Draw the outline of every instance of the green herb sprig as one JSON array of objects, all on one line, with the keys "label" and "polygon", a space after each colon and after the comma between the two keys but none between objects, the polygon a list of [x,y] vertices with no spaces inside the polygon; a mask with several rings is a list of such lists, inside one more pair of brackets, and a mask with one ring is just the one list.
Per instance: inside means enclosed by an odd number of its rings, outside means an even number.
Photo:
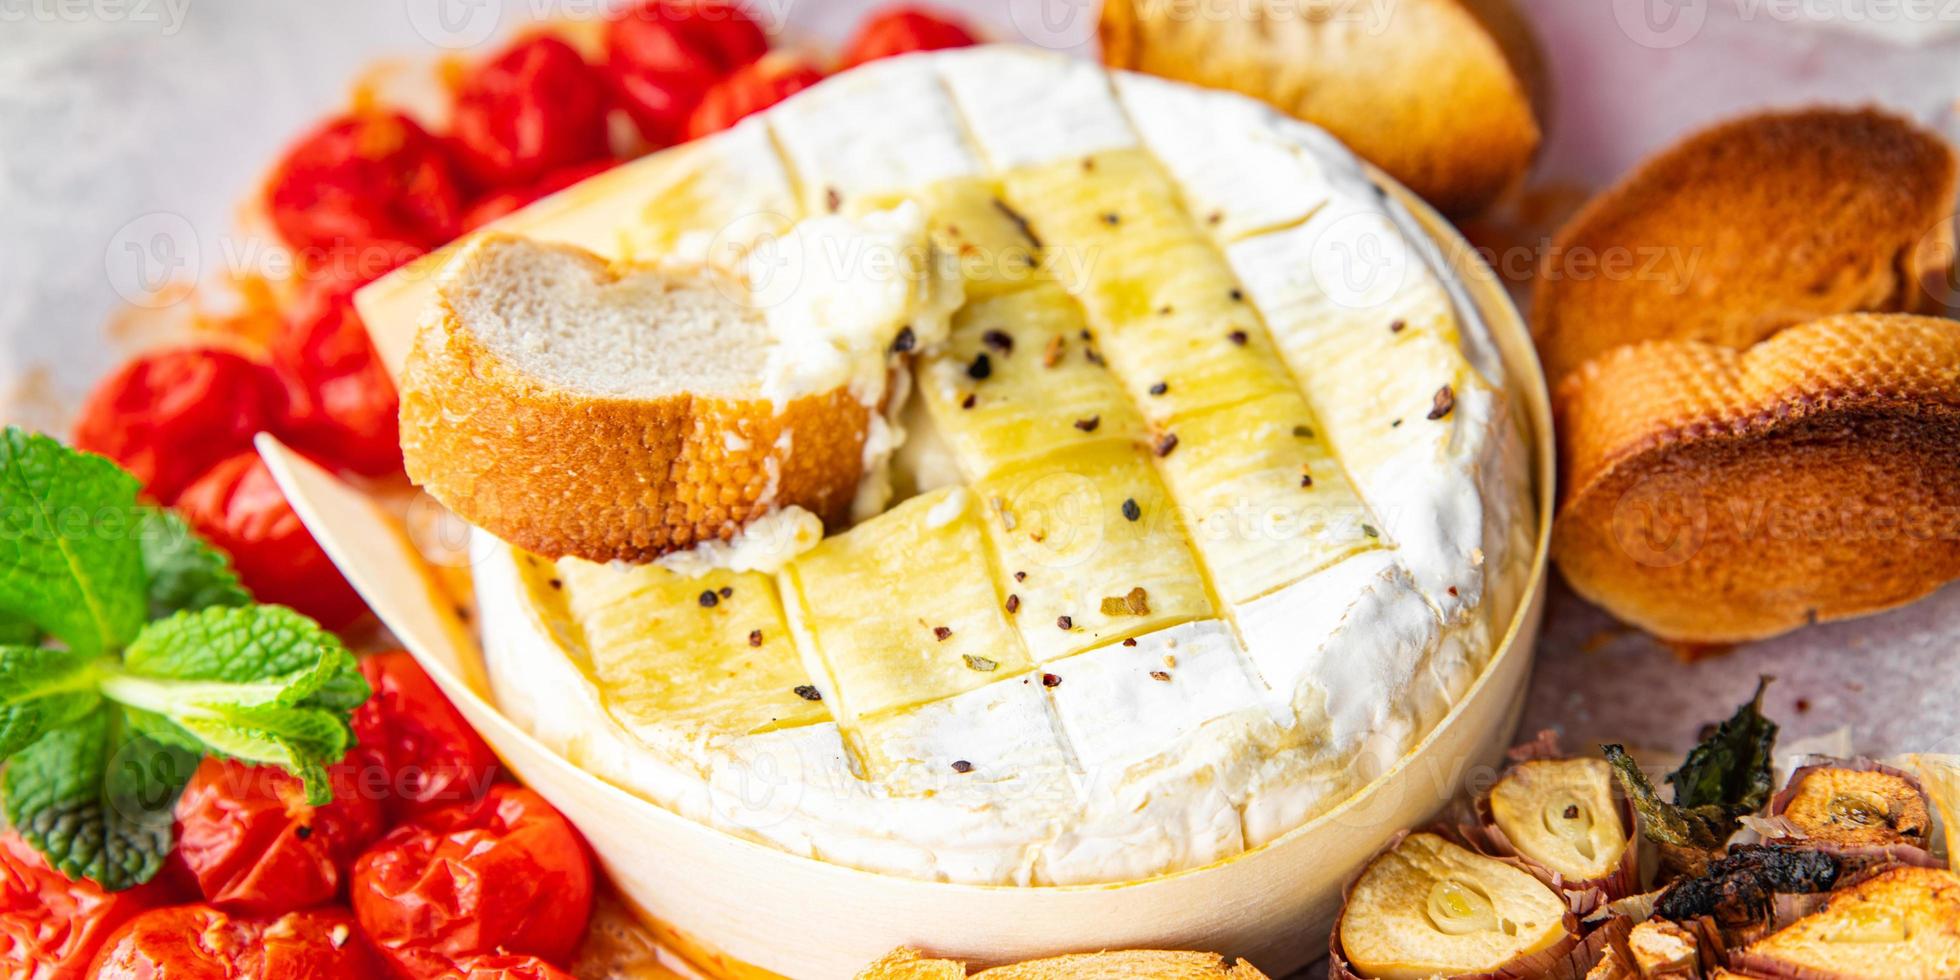
[{"label": "green herb sprig", "polygon": [[119,891],[153,878],[173,845],[172,807],[201,758],[208,755],[279,766],[302,780],[310,803],[332,799],[325,768],[340,759],[354,741],[348,718],[370,693],[354,658],[335,636],[288,607],[254,604],[222,553],[201,540],[173,513],[138,502],[138,482],[107,459],[65,447],[50,438],[9,426],[0,436],[0,761],[0,790],[7,822],[61,872]]},{"label": "green herb sprig", "polygon": [[1635,761],[1618,745],[1601,746],[1642,820],[1643,834],[1656,843],[1703,853],[1717,852],[1740,827],[1739,818],[1758,811],[1766,804],[1773,789],[1773,753],[1779,727],[1761,713],[1762,701],[1769,679],[1762,678],[1752,699],[1740,706],[1730,718],[1712,727],[1667,780],[1673,787],[1674,802],[1664,802]]}]

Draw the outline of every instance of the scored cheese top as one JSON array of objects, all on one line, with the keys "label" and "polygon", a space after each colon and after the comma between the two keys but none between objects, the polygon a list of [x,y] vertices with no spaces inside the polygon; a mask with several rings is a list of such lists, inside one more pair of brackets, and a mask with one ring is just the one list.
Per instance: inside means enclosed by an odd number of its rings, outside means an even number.
[{"label": "scored cheese top", "polygon": [[837,76],[720,135],[626,166],[512,217],[499,229],[578,243],[619,259],[742,248],[808,217],[917,206],[937,247],[958,258],[967,296],[942,343],[921,345],[889,409],[901,502],[786,562],[717,569],[712,561],[623,568],[531,558],[479,534],[478,580],[486,657],[501,708],[574,763],[673,810],[729,832],[822,860],[928,880],[1033,885],[1131,880],[1207,864],[1267,843],[1338,804],[1403,757],[1470,686],[1509,627],[1528,576],[1535,523],[1523,441],[1492,341],[1431,243],[1333,139],[1254,102],[1019,47],[988,47],[883,60]]}]

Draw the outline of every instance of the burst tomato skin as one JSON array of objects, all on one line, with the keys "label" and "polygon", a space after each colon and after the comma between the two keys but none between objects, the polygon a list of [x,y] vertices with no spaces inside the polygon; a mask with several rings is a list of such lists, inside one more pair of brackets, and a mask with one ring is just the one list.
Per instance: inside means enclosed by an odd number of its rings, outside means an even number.
[{"label": "burst tomato skin", "polygon": [[668,146],[684,137],[689,115],[715,81],[763,56],[769,45],[760,25],[734,4],[721,0],[650,0],[617,13],[607,24],[607,73],[620,100],[647,140],[657,146]]},{"label": "burst tomato skin", "polygon": [[478,189],[500,189],[532,183],[553,170],[582,163],[607,155],[607,81],[566,42],[546,34],[520,41],[466,75],[457,94],[450,136],[451,153],[468,181]]},{"label": "burst tomato skin", "polygon": [[370,980],[380,974],[377,959],[360,935],[352,916],[344,908],[322,907],[268,919],[239,918],[207,905],[188,905],[152,910],[129,921],[106,942],[92,965],[94,980]]},{"label": "burst tomato skin", "polygon": [[175,808],[177,846],[170,860],[195,881],[206,902],[235,915],[271,916],[323,904],[339,897],[355,857],[384,830],[381,801],[361,792],[354,772],[343,763],[330,768],[334,800],[320,807],[308,806],[301,781],[280,769],[206,757],[182,793]]},{"label": "burst tomato skin", "polygon": [[590,912],[594,873],[582,839],[571,825],[534,791],[500,783],[478,801],[433,810],[393,830],[358,860],[351,894],[354,910],[369,939],[404,971],[427,954],[457,960],[488,953],[528,954],[552,962],[566,962],[582,937]]},{"label": "burst tomato skin", "polygon": [[842,67],[849,68],[871,61],[907,53],[969,46],[978,42],[975,36],[960,22],[924,7],[899,5],[881,10],[866,19],[847,43],[842,58]]},{"label": "burst tomato skin", "polygon": [[224,458],[249,450],[255,433],[273,426],[284,410],[285,388],[266,366],[235,353],[213,348],[191,348],[165,351],[135,358],[97,386],[83,407],[74,435],[75,447],[105,455],[136,475],[153,499],[168,504],[204,472]]},{"label": "burst tomato skin", "polygon": [[409,653],[397,651],[365,656],[360,666],[373,694],[352,716],[351,723],[357,742],[345,762],[356,770],[362,794],[382,797],[390,819],[399,822],[427,810],[478,800],[492,785],[498,773],[498,758]]},{"label": "burst tomato skin", "polygon": [[457,176],[441,142],[404,114],[384,111],[331,118],[294,144],[274,168],[265,195],[274,226],[309,269],[326,268],[334,280],[362,284],[425,252],[448,242],[457,235],[463,200]]},{"label": "burst tomato skin", "polygon": [[727,129],[748,116],[768,108],[822,80],[822,73],[794,56],[772,54],[746,66],[718,82],[705,94],[688,119],[687,138],[695,139]]},{"label": "burst tomato skin", "polygon": [[401,471],[397,392],[370,339],[347,289],[327,289],[306,297],[274,342],[271,354],[271,366],[286,388],[285,409],[279,422],[280,434],[295,447],[335,467],[376,478]]},{"label": "burst tomato skin", "polygon": [[72,880],[47,865],[44,859],[13,831],[0,832],[0,966],[0,975],[12,980],[82,980],[103,942],[127,921],[170,897],[160,881],[113,894],[86,880]]},{"label": "burst tomato skin", "polygon": [[228,554],[244,585],[258,601],[290,606],[332,630],[348,626],[366,610],[363,602],[305,528],[256,452],[244,452],[217,464],[182,493],[175,506],[196,532]]}]

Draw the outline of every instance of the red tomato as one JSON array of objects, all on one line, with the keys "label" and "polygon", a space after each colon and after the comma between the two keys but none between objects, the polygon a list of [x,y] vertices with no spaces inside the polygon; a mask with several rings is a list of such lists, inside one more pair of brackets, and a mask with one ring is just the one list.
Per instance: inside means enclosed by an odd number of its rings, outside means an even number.
[{"label": "red tomato", "polygon": [[236,915],[270,916],[322,904],[337,898],[354,858],[384,830],[380,799],[362,792],[352,769],[344,764],[330,768],[334,800],[321,807],[308,806],[301,781],[278,768],[252,766],[235,760],[204,759],[175,806],[178,843],[171,859],[189,873],[206,901]]},{"label": "red tomato", "polygon": [[451,149],[465,174],[477,188],[498,189],[535,182],[554,169],[579,164],[606,155],[608,96],[605,79],[565,42],[547,34],[519,42],[465,77],[457,94],[451,133]]},{"label": "red tomato", "polygon": [[398,651],[367,656],[360,667],[373,692],[369,700],[354,712],[351,722],[357,742],[346,763],[357,768],[362,794],[383,798],[392,819],[401,820],[431,809],[481,798],[494,782],[499,766],[495,755],[409,653]]},{"label": "red tomato", "polygon": [[377,959],[360,935],[352,916],[343,908],[326,907],[288,914],[275,919],[235,918],[209,905],[189,905],[154,910],[132,919],[107,941],[93,963],[94,980],[370,980],[379,974]]},{"label": "red tomato", "polygon": [[617,13],[607,26],[608,72],[622,103],[648,140],[661,147],[678,141],[685,133],[688,116],[715,81],[763,56],[769,45],[761,27],[735,4],[722,0],[651,0]]},{"label": "red tomato", "polygon": [[822,72],[793,56],[771,54],[739,70],[720,81],[704,95],[688,119],[687,138],[694,139],[729,128],[747,116],[765,109],[822,80]]},{"label": "red tomato", "polygon": [[287,605],[333,629],[349,625],[364,612],[365,605],[317,544],[288,504],[259,455],[247,452],[221,462],[185,490],[175,503],[178,510],[198,533],[228,554],[243,583],[259,601]]},{"label": "red tomato", "polygon": [[457,236],[462,202],[453,168],[440,142],[407,116],[397,113],[374,113],[330,119],[291,147],[273,171],[266,194],[275,228],[310,268],[326,267],[336,281],[364,283]]},{"label": "red tomato", "polygon": [[315,294],[297,312],[274,342],[271,365],[287,386],[286,410],[279,433],[296,447],[335,466],[368,476],[383,476],[402,470],[398,419],[399,401],[392,381],[375,350],[347,291],[329,290]]},{"label": "red tomato", "polygon": [[462,224],[464,232],[473,231],[497,219],[514,212],[534,202],[612,168],[618,164],[618,160],[606,158],[557,170],[547,174],[537,182],[526,187],[497,191],[476,200],[465,213]]},{"label": "red tomato", "polygon": [[884,9],[866,19],[845,47],[842,59],[843,68],[848,68],[871,61],[906,53],[968,46],[977,43],[975,36],[959,21],[922,7],[901,5]]},{"label": "red tomato", "polygon": [[534,955],[555,963],[567,960],[583,935],[592,903],[593,871],[582,840],[573,827],[534,791],[501,783],[476,802],[453,805],[428,812],[391,832],[357,861],[352,892],[353,908],[368,937],[391,959],[404,949],[422,950],[455,960],[492,952]]},{"label": "red tomato", "polygon": [[253,435],[272,426],[284,407],[284,389],[268,367],[231,352],[207,347],[167,351],[139,357],[99,384],[84,405],[74,436],[74,446],[112,458],[138,478],[155,500],[169,504],[204,471],[227,457],[250,449]]},{"label": "red tomato", "polygon": [[87,880],[71,880],[48,866],[39,854],[13,831],[0,832],[0,966],[0,975],[13,980],[80,980],[105,939],[129,919],[167,898],[160,882],[110,894]]}]

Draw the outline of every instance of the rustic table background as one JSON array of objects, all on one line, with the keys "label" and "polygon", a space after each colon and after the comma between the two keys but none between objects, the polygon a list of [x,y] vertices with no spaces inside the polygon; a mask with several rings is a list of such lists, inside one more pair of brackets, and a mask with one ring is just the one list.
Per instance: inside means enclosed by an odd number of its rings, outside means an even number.
[{"label": "rustic table background", "polygon": [[[65,432],[67,413],[95,379],[158,333],[144,323],[171,320],[169,309],[145,319],[121,315],[164,276],[203,275],[259,260],[269,243],[236,231],[237,201],[296,130],[342,101],[349,78],[379,58],[425,58],[437,47],[483,44],[529,18],[589,11],[597,0],[350,0],[0,0],[0,418]],[[1882,103],[1952,132],[1952,103],[1960,88],[1960,0],[1522,0],[1535,20],[1555,81],[1550,140],[1534,178],[1535,200],[1553,214],[1687,129],[1748,108],[1822,101]],[[1960,746],[1960,674],[1953,653],[1960,628],[1960,588],[1886,615],[1810,629],[1690,666],[1557,587],[1524,725],[1560,728],[1574,744],[1617,739],[1660,751],[1683,749],[1701,721],[1725,714],[1764,672],[1778,676],[1769,706],[1794,737],[1849,728],[1855,746],[1873,753]],[[997,36],[1090,51],[1096,0],[939,0],[965,10]],[[760,0],[759,5],[801,38],[835,43],[875,0]],[[1533,248],[1529,223],[1505,239],[1512,247]]]}]

